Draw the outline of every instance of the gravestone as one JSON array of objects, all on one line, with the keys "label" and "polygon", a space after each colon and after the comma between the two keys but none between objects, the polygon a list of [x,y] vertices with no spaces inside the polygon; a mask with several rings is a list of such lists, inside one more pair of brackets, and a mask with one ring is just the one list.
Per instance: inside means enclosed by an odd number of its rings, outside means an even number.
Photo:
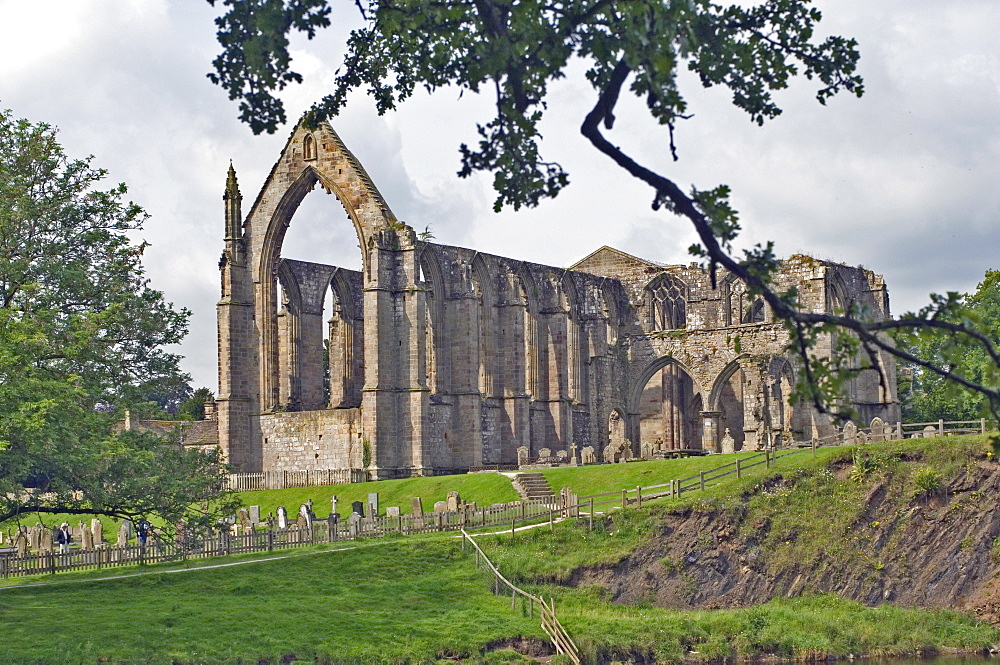
[{"label": "gravestone", "polygon": [[390,506],[386,508],[386,517],[400,517],[400,508],[397,506]]},{"label": "gravestone", "polygon": [[631,461],[633,458],[632,442],[630,440],[626,439],[622,444],[620,451],[619,462]]},{"label": "gravestone", "polygon": [[288,520],[287,509],[282,505],[277,506],[277,525],[279,529],[283,529],[287,528],[288,524]]},{"label": "gravestone", "polygon": [[123,547],[128,545],[130,538],[129,528],[127,523],[123,521],[120,525],[118,531],[116,545],[119,547]]},{"label": "gravestone", "polygon": [[261,522],[260,513],[260,505],[251,505],[249,508],[249,518],[252,524],[257,524]]},{"label": "gravestone", "polygon": [[53,535],[51,529],[43,529],[40,540],[39,549],[42,552],[53,552]]},{"label": "gravestone", "polygon": [[338,506],[339,500],[337,496],[334,494],[331,498],[331,514],[338,514]]},{"label": "gravestone", "polygon": [[864,445],[869,442],[869,438],[867,433],[863,431],[859,431],[857,435],[856,440],[858,445]]},{"label": "gravestone", "polygon": [[24,526],[19,526],[14,538],[13,545],[17,550],[17,556],[21,558],[25,557],[29,551],[28,542],[28,535],[27,530]]},{"label": "gravestone", "polygon": [[448,501],[437,501],[434,505],[434,513],[442,513],[447,512],[448,508]]},{"label": "gravestone", "polygon": [[641,442],[641,458],[645,460],[651,460],[653,456],[653,448],[651,443],[647,441]]},{"label": "gravestone", "polygon": [[411,509],[413,516],[418,518],[423,517],[422,499],[419,497],[411,497]]},{"label": "gravestone", "polygon": [[93,533],[89,526],[84,526],[82,530],[82,536],[81,540],[83,549],[88,550],[94,549],[94,538]]},{"label": "gravestone", "polygon": [[311,501],[300,505],[299,516],[303,522],[302,526],[311,526],[314,516],[311,507]]},{"label": "gravestone", "polygon": [[521,446],[516,449],[517,455],[517,462],[519,466],[526,465],[529,463],[529,450],[526,446]]},{"label": "gravestone", "polygon": [[378,516],[379,512],[379,496],[377,492],[373,493],[368,493],[367,497],[367,501],[369,512],[369,516],[374,517]]},{"label": "gravestone", "polygon": [[356,514],[360,517],[365,517],[364,503],[360,501],[353,501],[352,504],[352,514]]},{"label": "gravestone", "polygon": [[936,427],[932,425],[927,425],[923,431],[923,438],[934,438],[938,436],[938,431]]},{"label": "gravestone", "polygon": [[93,518],[91,521],[91,528],[94,540],[97,545],[102,545],[104,540],[103,535],[103,524],[101,520],[97,518]]},{"label": "gravestone", "polygon": [[552,455],[550,448],[543,448],[539,450],[538,455],[541,460],[548,460]]},{"label": "gravestone", "polygon": [[250,522],[249,511],[245,508],[239,508],[237,515],[237,520],[239,524],[245,526]]},{"label": "gravestone", "polygon": [[581,461],[582,465],[588,465],[596,463],[596,458],[593,446],[585,446],[581,451]]},{"label": "gravestone", "polygon": [[727,427],[720,444],[722,454],[730,454],[735,453],[735,441],[732,436],[730,428]]},{"label": "gravestone", "polygon": [[885,441],[885,432],[884,430],[885,424],[880,417],[875,417],[872,421],[870,426],[871,438],[872,441]]},{"label": "gravestone", "polygon": [[[362,518],[361,514],[356,512],[352,512],[348,519],[349,538],[355,538],[359,535],[360,525]],[[354,503],[360,503],[359,501]]]},{"label": "gravestone", "polygon": [[574,467],[578,465],[577,451],[578,447],[575,443],[570,446],[570,454],[569,465]]},{"label": "gravestone", "polygon": [[447,495],[447,500],[446,500],[448,512],[458,512],[460,503],[461,502],[460,495],[457,491],[450,491]]},{"label": "gravestone", "polygon": [[856,445],[857,441],[857,427],[853,421],[848,421],[843,427],[842,441],[844,445]]},{"label": "gravestone", "polygon": [[296,517],[296,526],[301,529],[308,527],[308,519],[305,513],[300,511]]},{"label": "gravestone", "polygon": [[565,463],[568,457],[568,453],[564,450],[560,450],[556,452],[556,459],[560,464]]},{"label": "gravestone", "polygon": [[615,458],[616,448],[615,444],[611,443],[606,446],[603,451],[603,458],[605,463],[615,463]]},{"label": "gravestone", "polygon": [[41,533],[42,529],[41,525],[37,523],[31,527],[27,534],[28,541],[28,545],[31,551],[37,552],[39,550],[41,539]]}]

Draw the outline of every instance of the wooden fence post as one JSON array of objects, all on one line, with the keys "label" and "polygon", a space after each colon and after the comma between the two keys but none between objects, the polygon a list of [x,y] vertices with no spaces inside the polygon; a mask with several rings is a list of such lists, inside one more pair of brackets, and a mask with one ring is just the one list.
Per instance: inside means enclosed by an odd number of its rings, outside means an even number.
[{"label": "wooden fence post", "polygon": [[700,489],[703,491],[705,490],[705,471],[699,472]]},{"label": "wooden fence post", "polygon": [[637,486],[636,489],[637,498],[636,500],[637,504],[637,508],[641,508],[642,507],[642,503],[641,486]]},{"label": "wooden fence post", "polygon": [[736,475],[737,479],[741,479],[741,462],[740,458],[737,457],[736,462]]},{"label": "wooden fence post", "polygon": [[986,420],[985,418],[981,418],[980,422],[980,426],[981,434],[985,434],[986,432]]},{"label": "wooden fence post", "polygon": [[622,491],[621,489],[621,506],[624,510],[627,506],[627,490],[623,489]]},{"label": "wooden fence post", "polygon": [[594,499],[590,498],[589,522],[589,531],[593,531],[594,507]]},{"label": "wooden fence post", "polygon": [[938,426],[939,436],[944,436],[944,421],[943,419],[939,419]]}]

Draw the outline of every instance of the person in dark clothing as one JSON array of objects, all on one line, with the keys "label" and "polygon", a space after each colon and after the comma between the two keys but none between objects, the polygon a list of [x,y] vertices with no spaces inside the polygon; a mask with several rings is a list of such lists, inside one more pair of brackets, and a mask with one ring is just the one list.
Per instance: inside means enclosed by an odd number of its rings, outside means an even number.
[{"label": "person in dark clothing", "polygon": [[69,546],[72,541],[72,537],[70,532],[68,523],[63,522],[56,534],[56,541],[60,548],[60,553],[64,554],[69,552]]}]

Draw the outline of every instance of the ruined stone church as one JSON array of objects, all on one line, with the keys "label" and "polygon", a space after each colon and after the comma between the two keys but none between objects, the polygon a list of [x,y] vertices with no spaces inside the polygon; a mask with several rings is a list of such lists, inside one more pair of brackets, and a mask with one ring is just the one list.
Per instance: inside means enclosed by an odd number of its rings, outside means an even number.
[{"label": "ruined stone church", "polygon": [[[421,240],[410,226],[396,218],[362,166],[328,125],[314,129],[297,126],[245,217],[235,171],[231,167],[225,192],[225,248],[220,262],[222,294],[218,306],[219,384],[216,413],[220,447],[238,471],[368,468],[375,479],[442,474],[517,463],[519,448],[533,458],[542,451],[627,450],[632,454],[683,449],[718,451],[724,438],[738,449],[759,449],[828,433],[833,425],[806,405],[792,401],[796,362],[785,353],[787,335],[763,301],[750,295],[742,282],[722,272],[714,289],[706,271],[697,265],[664,265],[603,246],[567,270]],[[361,253],[361,271],[298,260],[282,254],[283,238],[301,201],[317,186],[337,197],[353,223]],[[801,300],[813,311],[843,311],[852,302],[877,317],[888,317],[888,293],[880,275],[861,269],[796,255],[783,263],[775,280],[782,286],[798,286]],[[881,357],[886,383],[871,369],[852,377],[846,398],[866,422],[877,416],[891,423],[899,419],[892,358]],[[824,339],[818,353],[831,353],[832,339]]]}]

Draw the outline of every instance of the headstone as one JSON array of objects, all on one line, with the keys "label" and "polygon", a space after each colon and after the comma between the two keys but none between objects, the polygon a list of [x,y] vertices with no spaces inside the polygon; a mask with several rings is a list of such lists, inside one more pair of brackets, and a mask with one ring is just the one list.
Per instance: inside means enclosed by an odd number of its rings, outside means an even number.
[{"label": "headstone", "polygon": [[735,453],[735,441],[732,436],[730,428],[727,427],[721,442],[721,454],[730,454]]},{"label": "headstone", "polygon": [[368,493],[367,498],[367,502],[369,511],[368,514],[372,517],[376,517],[379,513],[379,496],[377,492],[373,493]]},{"label": "headstone", "polygon": [[42,529],[41,525],[36,523],[28,531],[27,535],[28,541],[28,545],[31,551],[37,552],[39,550],[41,539],[41,533]]},{"label": "headstone", "polygon": [[450,491],[447,495],[447,508],[448,512],[458,512],[460,503],[461,502],[460,495],[457,491]]},{"label": "headstone", "polygon": [[333,495],[331,498],[331,514],[338,514],[338,507],[339,500],[337,496]]},{"label": "headstone", "polygon": [[872,421],[870,426],[871,438],[872,441],[881,441],[885,440],[885,430],[884,432],[885,425],[884,421],[879,417],[875,417]]},{"label": "headstone", "polygon": [[604,449],[603,453],[604,463],[614,463],[615,459],[616,447],[613,443],[607,445]]},{"label": "headstone", "polygon": [[448,508],[448,501],[437,501],[434,505],[434,513],[440,513],[447,512]]},{"label": "headstone", "polygon": [[53,537],[52,530],[48,529],[43,529],[40,540],[39,549],[42,552],[53,552]]},{"label": "headstone", "polygon": [[386,517],[400,517],[400,508],[397,506],[388,506],[386,509]]},{"label": "headstone", "polygon": [[260,505],[250,505],[249,508],[249,518],[252,524],[257,524],[261,522],[260,513]]},{"label": "headstone", "polygon": [[277,506],[277,525],[279,529],[284,529],[288,527],[288,522],[287,509],[283,505]]},{"label": "headstone", "polygon": [[923,438],[933,438],[937,437],[938,431],[936,427],[932,425],[927,425],[923,431]]},{"label": "headstone", "polygon": [[22,526],[19,526],[14,538],[13,546],[17,549],[17,554],[20,559],[26,556],[29,550],[28,543],[28,533],[26,528]]},{"label": "headstone", "polygon": [[103,535],[103,524],[101,520],[97,518],[93,518],[91,521],[91,528],[94,540],[96,545],[102,545],[104,540]]},{"label": "headstone", "polygon": [[[352,512],[348,519],[349,536],[352,538],[356,538],[359,534],[360,524],[363,516],[356,512]],[[359,501],[354,503],[360,503]]]},{"label": "headstone", "polygon": [[122,524],[126,530],[128,540],[131,540],[134,536],[134,526],[132,520],[128,519],[124,519]]},{"label": "headstone", "polygon": [[585,446],[581,451],[581,462],[583,465],[596,464],[596,458],[594,448],[591,446]]},{"label": "headstone", "polygon": [[365,517],[364,503],[360,501],[353,501],[352,504],[352,514],[356,514],[360,517]]},{"label": "headstone", "polygon": [[843,427],[843,432],[842,439],[844,445],[855,445],[857,442],[857,427],[853,421],[848,421]]},{"label": "headstone", "polygon": [[647,441],[641,442],[641,458],[645,460],[651,460],[653,456],[653,448],[651,443]]},{"label": "headstone", "polygon": [[130,539],[129,536],[129,530],[126,522],[122,522],[119,527],[117,537],[116,545],[119,547],[123,547],[128,545]]},{"label": "headstone", "polygon": [[423,516],[422,501],[420,497],[411,497],[411,509],[413,516],[418,518]]},{"label": "headstone", "polygon": [[250,522],[249,511],[245,508],[239,508],[237,515],[238,521],[241,526],[247,526]]},{"label": "headstone", "polygon": [[519,466],[526,465],[529,463],[529,450],[526,446],[521,446],[517,448],[517,462]]},{"label": "headstone", "polygon": [[552,455],[550,448],[541,448],[538,453],[539,458],[543,460],[548,460]]},{"label": "headstone", "polygon": [[859,431],[857,435],[857,445],[864,445],[868,443],[869,439],[868,434],[863,431]]},{"label": "headstone", "polygon": [[626,439],[623,443],[620,452],[619,462],[624,462],[632,460],[633,458],[632,442]]},{"label": "headstone", "polygon": [[578,464],[577,451],[578,447],[575,443],[570,446],[570,455],[569,466],[577,466]]},{"label": "headstone", "polygon": [[89,526],[84,526],[82,530],[82,536],[81,540],[82,544],[82,548],[86,550],[90,550],[94,549],[94,539],[92,531]]},{"label": "headstone", "polygon": [[568,457],[568,452],[564,450],[560,450],[556,452],[556,459],[560,464],[565,463]]},{"label": "headstone", "polygon": [[312,499],[303,503],[299,508],[299,526],[303,526],[312,528],[313,517],[314,517],[312,510]]}]

